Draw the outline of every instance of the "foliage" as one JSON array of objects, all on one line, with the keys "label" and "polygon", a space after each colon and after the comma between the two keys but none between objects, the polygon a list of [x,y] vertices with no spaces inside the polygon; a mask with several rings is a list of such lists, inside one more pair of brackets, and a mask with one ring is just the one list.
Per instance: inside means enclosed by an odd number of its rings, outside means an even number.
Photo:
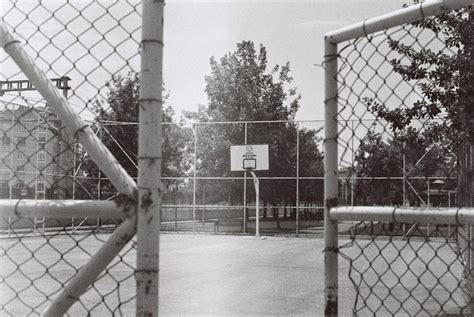
[{"label": "foliage", "polygon": [[[93,108],[96,115],[96,128],[101,128],[98,132],[102,141],[131,176],[137,178],[138,133],[139,93],[140,88],[138,73],[130,73],[127,77],[120,76],[115,78],[108,85],[108,91],[104,100],[96,100]],[[169,106],[163,108],[163,133],[162,156],[162,177],[182,176],[190,169],[189,154],[189,146],[185,146],[191,138],[192,132],[179,124],[166,124],[172,122],[174,114],[173,109]],[[83,164],[86,175],[92,177],[96,177],[100,174],[97,167],[86,154]],[[112,191],[110,183],[104,182],[102,188],[106,191]]]},{"label": "foliage", "polygon": [[474,116],[474,62],[474,15],[472,7],[450,12],[435,17],[423,19],[412,24],[420,30],[429,30],[444,42],[444,49],[426,47],[418,49],[404,43],[403,38],[399,40],[389,38],[388,45],[394,51],[399,53],[400,57],[390,61],[394,72],[400,74],[404,80],[416,84],[421,92],[422,98],[406,108],[397,107],[391,110],[387,105],[381,104],[373,98],[364,98],[367,108],[379,118],[385,119],[390,125],[395,136],[404,136],[408,128],[414,129],[413,121],[420,121],[424,122],[419,130],[424,130],[424,138],[429,140],[429,144],[443,143],[447,146],[446,153],[450,158],[457,157],[456,168],[458,182],[457,189],[457,203],[461,206],[471,206],[471,195],[473,182],[470,161],[472,157],[472,147],[474,143],[474,125],[472,124]]},{"label": "foliage", "polygon": [[[214,58],[210,59],[211,74],[206,77],[206,92],[208,96],[208,107],[203,106],[195,113],[187,113],[187,117],[199,121],[221,122],[226,121],[286,121],[273,123],[247,123],[247,144],[269,144],[270,159],[270,170],[258,172],[259,176],[296,176],[296,142],[297,126],[292,121],[299,107],[300,97],[294,87],[290,87],[292,80],[289,62],[282,66],[277,65],[268,72],[267,50],[262,44],[257,51],[253,42],[245,41],[237,44],[237,50],[227,54],[218,61]],[[245,127],[243,123],[230,125],[228,124],[198,125],[198,175],[219,176],[243,175],[230,172],[230,146],[245,143]],[[322,174],[322,156],[317,145],[317,132],[303,128],[300,132],[300,157],[301,169],[313,176]],[[295,202],[295,181],[270,180],[261,182],[261,196],[264,201],[272,203]],[[232,186],[221,186],[217,184],[207,189],[217,201],[227,196],[230,201],[241,201],[243,188],[240,182],[233,182]],[[253,194],[252,186],[247,188],[248,197]],[[315,198],[314,195],[307,194],[308,198]]]},{"label": "foliage", "polygon": [[[449,177],[452,173],[454,166],[447,142],[432,144],[427,130],[420,134],[414,128],[407,128],[406,135],[385,140],[382,135],[371,130],[361,142],[355,157],[355,173],[358,178],[355,188],[355,194],[359,203],[381,205],[403,205],[403,179],[397,178],[403,175],[407,176],[406,197],[410,205],[419,205],[426,201],[421,193],[426,190],[426,183],[430,177]],[[453,181],[445,181],[442,189],[452,189]],[[410,177],[423,178],[416,180],[409,179]],[[386,177],[383,179],[376,179],[376,177]],[[403,170],[405,162],[405,173]]]},{"label": "foliage", "polygon": [[400,54],[400,58],[394,59],[390,61],[394,71],[402,76],[405,80],[417,83],[423,98],[414,102],[411,107],[390,109],[385,105],[381,104],[370,98],[365,99],[369,109],[379,117],[388,121],[395,132],[402,131],[415,120],[432,119],[440,116],[445,120],[439,121],[433,120],[424,127],[430,132],[425,134],[435,142],[445,139],[450,140],[453,149],[457,147],[465,137],[469,124],[466,120],[466,112],[473,113],[474,95],[473,84],[474,67],[472,60],[474,24],[472,17],[472,8],[451,12],[431,18],[427,18],[414,23],[414,26],[423,29],[428,29],[443,39],[446,46],[450,51],[437,51],[430,48],[416,49],[403,43],[403,40],[397,40],[390,38],[388,42],[391,49]]}]

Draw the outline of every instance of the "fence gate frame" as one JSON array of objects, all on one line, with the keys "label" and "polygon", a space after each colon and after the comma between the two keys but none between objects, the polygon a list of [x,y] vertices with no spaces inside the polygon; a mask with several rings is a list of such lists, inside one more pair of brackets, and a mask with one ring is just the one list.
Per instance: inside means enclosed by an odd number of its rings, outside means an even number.
[{"label": "fence gate frame", "polygon": [[356,23],[325,34],[324,39],[324,48],[325,98],[325,108],[324,171],[324,200],[325,204],[324,215],[324,238],[325,242],[324,255],[325,278],[324,293],[324,312],[326,316],[338,316],[338,230],[337,219],[331,219],[332,211],[338,204],[338,84],[337,80],[338,70],[338,44],[345,41],[362,37],[366,37],[370,34],[404,24],[411,23],[424,18],[437,15],[472,5],[474,0],[434,0],[436,1],[423,2],[386,14]]},{"label": "fence gate frame", "polygon": [[43,316],[63,316],[134,236],[137,231],[137,266],[135,272],[137,287],[136,316],[158,316],[158,291],[160,214],[161,204],[161,141],[156,142],[158,134],[161,139],[161,131],[163,31],[164,0],[145,0],[142,4],[142,17],[140,114],[139,127],[139,173],[138,186],[89,126],[75,112],[66,99],[27,53],[20,42],[11,33],[3,22],[0,23],[0,45],[13,60],[36,89],[52,108],[74,137],[87,151],[99,168],[110,180],[122,197],[114,202],[108,201],[69,201],[65,200],[43,201],[43,206],[37,202],[7,201],[0,204],[5,209],[6,215],[21,216],[45,216],[55,217],[66,214],[70,217],[93,216],[99,217],[106,216],[125,219],[109,238],[69,282],[44,312]]}]

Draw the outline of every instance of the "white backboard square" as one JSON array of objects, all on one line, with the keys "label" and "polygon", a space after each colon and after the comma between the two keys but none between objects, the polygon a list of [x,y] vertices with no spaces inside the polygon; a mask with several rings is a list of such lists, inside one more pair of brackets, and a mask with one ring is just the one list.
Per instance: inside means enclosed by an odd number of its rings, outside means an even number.
[{"label": "white backboard square", "polygon": [[249,167],[256,167],[251,170],[269,170],[269,148],[267,144],[260,144],[258,145],[237,145],[231,146],[231,171],[245,171],[244,166]]}]

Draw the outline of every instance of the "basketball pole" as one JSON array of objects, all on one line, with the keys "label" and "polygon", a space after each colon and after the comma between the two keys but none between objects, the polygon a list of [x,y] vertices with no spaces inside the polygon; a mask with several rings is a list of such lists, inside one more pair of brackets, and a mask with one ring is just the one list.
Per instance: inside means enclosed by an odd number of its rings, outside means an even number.
[{"label": "basketball pole", "polygon": [[[256,226],[256,237],[260,237],[259,218],[260,213],[259,210],[259,180],[254,171],[255,170],[269,170],[268,157],[268,144],[264,144],[252,145],[247,144],[243,145],[234,145],[230,147],[231,165],[231,171],[244,171],[244,180],[246,184],[247,172],[251,174],[253,179],[255,190]],[[245,208],[244,209],[244,224],[246,219]],[[244,193],[246,193],[246,186],[244,186]],[[257,160],[259,161],[259,165],[257,167]],[[245,204],[246,200],[244,200],[244,208]]]},{"label": "basketball pole", "polygon": [[260,237],[259,228],[259,181],[256,175],[252,169],[248,169],[248,170],[251,174],[253,179],[255,189],[256,199],[255,205],[256,211],[256,237]]}]

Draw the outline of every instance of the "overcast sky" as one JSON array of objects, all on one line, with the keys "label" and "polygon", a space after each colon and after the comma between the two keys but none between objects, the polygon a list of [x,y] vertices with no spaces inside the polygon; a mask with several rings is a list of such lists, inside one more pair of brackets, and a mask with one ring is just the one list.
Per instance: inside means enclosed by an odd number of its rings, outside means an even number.
[{"label": "overcast sky", "polygon": [[[164,64],[164,81],[170,96],[168,103],[174,107],[179,117],[182,110],[196,110],[198,105],[207,103],[204,77],[210,73],[209,59],[213,56],[218,58],[236,49],[236,43],[246,40],[254,41],[257,46],[261,43],[267,48],[269,69],[276,64],[283,65],[289,60],[295,85],[302,97],[297,119],[323,119],[323,68],[314,65],[323,62],[323,37],[326,32],[398,9],[411,0],[315,0],[311,1],[289,0],[270,1],[234,0],[206,1],[168,0],[165,7]],[[0,10],[7,13],[2,18],[26,46],[26,50],[35,58],[36,63],[52,77],[66,75],[71,76],[74,93],[69,102],[81,109],[97,96],[97,88],[103,86],[112,74],[125,73],[129,67],[138,71],[139,65],[138,49],[140,38],[140,19],[138,13],[142,11],[136,0],[115,2],[109,1],[92,2],[83,0],[75,0],[66,5],[61,0],[47,0],[39,7],[36,1],[28,0],[16,2],[14,6],[7,0],[0,0]],[[0,64],[2,80],[22,79],[22,75],[11,60],[3,57],[4,52],[0,52]]]},{"label": "overcast sky", "polygon": [[207,104],[204,76],[210,73],[209,60],[211,56],[218,58],[229,52],[234,51],[237,43],[243,40],[253,40],[257,45],[261,43],[267,47],[269,66],[290,62],[295,85],[302,97],[297,119],[323,119],[323,69],[314,65],[322,62],[323,54],[323,35],[329,31],[356,22],[401,8],[406,1],[397,0],[387,1],[378,0],[360,1],[343,0],[287,1],[257,1],[245,0],[223,1],[189,1],[169,0],[165,8],[165,38],[164,73],[166,87],[170,92],[170,102],[178,112],[184,109],[194,110],[198,104]]}]

